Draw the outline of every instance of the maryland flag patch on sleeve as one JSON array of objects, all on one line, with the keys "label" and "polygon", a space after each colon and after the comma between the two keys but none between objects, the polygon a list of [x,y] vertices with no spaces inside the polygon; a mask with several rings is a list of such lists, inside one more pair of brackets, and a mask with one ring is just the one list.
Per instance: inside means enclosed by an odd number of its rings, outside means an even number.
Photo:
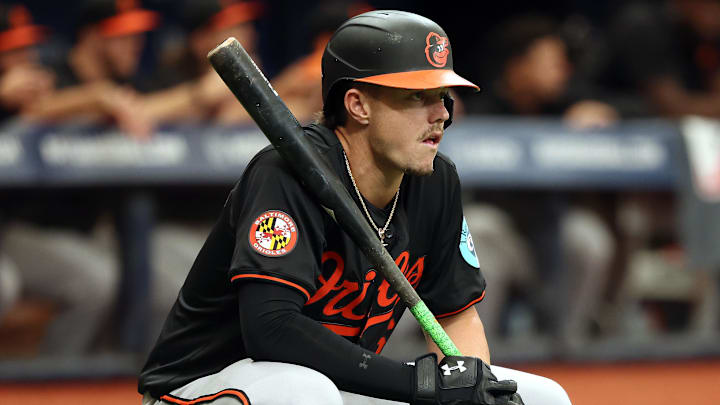
[{"label": "maryland flag patch on sleeve", "polygon": [[298,230],[295,222],[289,215],[284,212],[276,210],[271,210],[263,213],[251,224],[249,235],[249,242],[251,247],[260,254],[270,257],[276,257],[285,255],[291,252],[297,243],[298,237]]}]

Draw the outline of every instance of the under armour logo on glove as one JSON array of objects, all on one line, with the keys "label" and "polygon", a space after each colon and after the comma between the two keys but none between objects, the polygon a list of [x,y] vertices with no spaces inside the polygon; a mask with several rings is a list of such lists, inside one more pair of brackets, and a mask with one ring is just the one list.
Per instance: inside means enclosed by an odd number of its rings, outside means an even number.
[{"label": "under armour logo on glove", "polygon": [[491,371],[489,366],[479,358],[460,356],[445,356],[438,366],[436,354],[430,353],[415,360],[415,370],[414,391],[411,405],[461,404],[480,405],[523,405],[522,398],[516,393],[517,385],[515,381],[508,380],[498,381]]},{"label": "under armour logo on glove", "polygon": [[448,364],[443,364],[441,368],[444,370],[444,375],[451,375],[451,374],[453,370],[457,370],[461,373],[467,370],[467,369],[464,365],[464,361],[457,361],[457,366],[450,367]]}]

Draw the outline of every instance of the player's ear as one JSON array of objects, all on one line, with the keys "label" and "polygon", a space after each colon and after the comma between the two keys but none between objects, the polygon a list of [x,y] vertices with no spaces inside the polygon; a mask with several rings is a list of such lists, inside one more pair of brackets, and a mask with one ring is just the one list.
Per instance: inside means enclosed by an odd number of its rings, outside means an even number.
[{"label": "player's ear", "polygon": [[367,125],[369,122],[370,108],[368,102],[368,96],[362,91],[356,88],[351,88],[345,93],[344,102],[345,108],[348,114],[348,118],[356,121],[362,125]]}]

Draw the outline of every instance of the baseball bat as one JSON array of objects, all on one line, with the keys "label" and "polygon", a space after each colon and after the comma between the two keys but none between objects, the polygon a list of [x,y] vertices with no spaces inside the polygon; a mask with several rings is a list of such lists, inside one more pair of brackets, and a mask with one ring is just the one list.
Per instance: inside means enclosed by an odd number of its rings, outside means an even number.
[{"label": "baseball bat", "polygon": [[232,36],[207,54],[212,66],[279,153],[292,168],[304,186],[313,192],[325,209],[352,239],[374,267],[382,274],[408,307],[419,323],[445,355],[462,355],[395,263],[339,178],[306,137],[300,124],[238,41]]}]

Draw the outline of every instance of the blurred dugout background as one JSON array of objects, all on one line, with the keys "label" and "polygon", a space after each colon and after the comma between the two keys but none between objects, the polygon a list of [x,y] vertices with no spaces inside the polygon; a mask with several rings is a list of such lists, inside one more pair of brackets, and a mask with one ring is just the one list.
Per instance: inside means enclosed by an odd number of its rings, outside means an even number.
[{"label": "blurred dugout background", "polygon": [[[457,164],[466,192],[465,212],[489,287],[480,306],[495,362],[553,377],[566,387],[574,403],[718,403],[720,372],[720,255],[716,240],[720,234],[720,17],[720,0],[495,2],[377,1],[86,0],[57,3],[1,0],[0,13],[0,403],[71,403],[83,396],[83,402],[124,403],[138,400],[132,378],[137,373],[226,195],[249,158],[267,142],[207,64],[205,53],[230,35],[237,37],[254,57],[292,111],[307,124],[321,108],[319,59],[330,33],[346,18],[370,9],[402,9],[428,16],[444,27],[453,43],[455,71],[482,87],[480,94],[456,93],[456,118],[442,146]],[[406,321],[387,346],[388,356],[411,359],[419,349],[419,330]]]}]

